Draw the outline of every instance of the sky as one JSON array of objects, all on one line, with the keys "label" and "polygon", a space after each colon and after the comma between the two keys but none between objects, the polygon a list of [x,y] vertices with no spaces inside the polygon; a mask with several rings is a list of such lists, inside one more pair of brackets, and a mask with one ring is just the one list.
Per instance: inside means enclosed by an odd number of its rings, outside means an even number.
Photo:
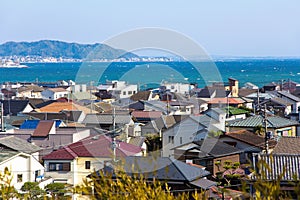
[{"label": "sky", "polygon": [[156,0],[147,1],[135,0],[120,1],[112,0],[29,0],[0,0],[0,43],[11,41],[35,41],[46,39],[83,43],[99,43],[123,32],[145,27],[153,27],[164,28],[176,31],[187,36],[203,47],[209,55],[230,56],[295,56],[300,57],[300,0],[245,0],[241,1],[235,0],[212,0],[208,1],[196,0],[183,1],[179,0],[166,0],[162,1]]}]

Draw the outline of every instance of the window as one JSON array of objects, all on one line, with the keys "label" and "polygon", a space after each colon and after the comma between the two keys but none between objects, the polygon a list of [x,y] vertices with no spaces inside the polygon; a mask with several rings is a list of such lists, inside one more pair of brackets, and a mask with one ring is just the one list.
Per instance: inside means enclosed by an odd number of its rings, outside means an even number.
[{"label": "window", "polygon": [[21,174],[17,174],[17,182],[22,182],[23,180],[23,175]]},{"label": "window", "polygon": [[128,91],[128,95],[132,95],[132,91]]},{"label": "window", "polygon": [[123,91],[123,95],[126,95],[126,91]]},{"label": "window", "polygon": [[175,144],[174,143],[174,136],[169,136],[169,143]]},{"label": "window", "polygon": [[49,171],[70,171],[70,163],[49,163]]},{"label": "window", "polygon": [[85,161],[85,169],[90,169],[91,167],[91,161]]},{"label": "window", "polygon": [[180,137],[180,144],[182,144],[182,137]]}]

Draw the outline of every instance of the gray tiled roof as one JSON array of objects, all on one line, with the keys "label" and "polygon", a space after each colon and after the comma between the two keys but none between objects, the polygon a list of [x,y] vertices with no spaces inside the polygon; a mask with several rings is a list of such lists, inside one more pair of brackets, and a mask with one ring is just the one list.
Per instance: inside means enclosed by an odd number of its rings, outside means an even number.
[{"label": "gray tiled roof", "polygon": [[200,148],[199,148],[201,152],[203,152],[214,157],[219,157],[227,155],[239,154],[241,151],[238,149],[232,146],[222,142],[215,138],[206,138],[206,139],[199,141],[195,141],[194,143],[199,145]]},{"label": "gray tiled roof", "polygon": [[141,147],[145,141],[147,139],[144,137],[131,137],[128,143],[133,145]]},{"label": "gray tiled roof", "polygon": [[209,172],[203,169],[193,166],[187,164],[181,161],[167,157],[156,157],[158,158],[150,157],[136,157],[130,156],[126,157],[124,165],[124,170],[128,175],[135,174],[143,174],[147,179],[151,179],[155,178],[159,180],[178,181],[189,182],[201,178],[210,174]]},{"label": "gray tiled roof", "polygon": [[190,118],[194,120],[199,123],[208,128],[209,126],[210,128],[210,125],[218,123],[217,121],[210,117],[206,115],[200,115],[198,116],[190,115]]},{"label": "gray tiled roof", "polygon": [[273,98],[269,100],[271,101],[278,104],[286,106],[290,106],[292,104],[290,103],[285,100],[281,98]]},{"label": "gray tiled roof", "polygon": [[28,142],[27,141],[17,137],[11,136],[6,137],[0,138],[0,144],[9,148],[15,150],[19,152],[22,152],[30,154],[41,150],[40,147],[37,146]]},{"label": "gray tiled roof", "polygon": [[[299,125],[299,124],[297,121],[291,120],[277,116],[268,116],[267,119],[267,127],[270,128],[277,128],[290,126]],[[263,117],[259,115],[255,115],[257,116],[252,116],[247,118],[243,120],[237,121],[234,122],[229,125],[231,127],[256,127],[260,125],[264,126]]]},{"label": "gray tiled roof", "polygon": [[284,96],[294,101],[299,102],[300,102],[300,98],[293,95],[285,91],[278,91],[278,94],[281,94],[279,95]]},{"label": "gray tiled roof", "polygon": [[202,178],[204,179],[199,179],[191,182],[191,184],[201,188],[205,190],[206,190],[212,187],[213,186],[217,186],[217,182],[216,182],[206,179]]},{"label": "gray tiled roof", "polygon": [[[83,124],[112,124],[113,122],[113,114],[88,114],[83,121]],[[115,118],[115,122],[118,124],[127,124],[131,121],[131,117],[128,113],[127,115],[123,114],[116,114]]]}]

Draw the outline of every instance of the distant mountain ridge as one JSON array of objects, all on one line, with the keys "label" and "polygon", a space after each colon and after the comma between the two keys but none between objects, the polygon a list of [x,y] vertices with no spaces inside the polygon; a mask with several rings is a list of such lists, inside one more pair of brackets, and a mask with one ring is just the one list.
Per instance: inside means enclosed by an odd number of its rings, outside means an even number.
[{"label": "distant mountain ridge", "polygon": [[4,57],[5,56],[34,56],[61,58],[60,57],[66,58],[84,59],[92,53],[93,57],[99,59],[114,59],[119,57],[126,58],[138,58],[137,55],[120,49],[116,49],[104,44],[97,43],[93,44],[88,44],[70,43],[61,41],[51,40],[39,40],[41,41],[29,42],[7,42],[0,45],[0,56]]}]

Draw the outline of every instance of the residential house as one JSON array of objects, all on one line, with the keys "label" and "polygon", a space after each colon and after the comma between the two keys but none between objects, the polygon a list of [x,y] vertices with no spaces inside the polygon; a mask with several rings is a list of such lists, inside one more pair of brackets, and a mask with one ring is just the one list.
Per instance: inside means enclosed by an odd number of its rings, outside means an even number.
[{"label": "residential house", "polygon": [[294,113],[299,113],[300,105],[300,98],[295,96],[288,92],[284,91],[277,91],[277,93],[281,99],[282,99],[287,102],[292,104],[291,107],[291,112]]},{"label": "residential house", "polygon": [[44,167],[40,164],[38,160],[39,152],[41,150],[38,146],[29,143],[25,140],[12,136],[0,138],[0,146],[1,150],[0,159],[0,170],[2,173],[6,167],[12,173],[12,177],[11,184],[17,189],[21,189],[22,185],[26,182],[36,182],[44,178]]},{"label": "residential house", "polygon": [[[260,88],[258,86],[250,82],[246,82],[244,85],[243,89],[245,89],[256,90],[256,91]],[[238,91],[241,92],[241,90]],[[240,93],[239,95],[241,95]]]},{"label": "residential house", "polygon": [[126,82],[124,81],[120,81],[115,80],[111,81],[107,81],[106,84],[102,85],[100,85],[96,88],[99,90],[99,94],[110,94],[116,98],[116,99],[129,98],[134,94],[136,94],[138,89],[137,86],[138,85],[130,84],[126,84]]},{"label": "residential house", "polygon": [[92,131],[87,128],[79,128],[81,127],[72,128],[66,127],[62,128],[58,128],[58,123],[55,123],[55,121],[47,120],[45,121],[40,121],[36,126],[36,123],[31,123],[27,124],[27,129],[14,129],[1,134],[0,133],[0,137],[13,136],[20,138],[29,142],[36,145],[41,148],[39,155],[39,159],[41,160],[41,157],[52,152],[54,150],[58,149],[63,146],[76,142],[86,137],[90,136]]},{"label": "residential house", "polygon": [[141,147],[142,151],[142,155],[146,155],[147,151],[148,150],[147,145],[145,141],[146,141],[146,137],[135,136],[133,137],[128,137],[127,139],[127,143],[130,144],[140,147]]},{"label": "residential house", "polygon": [[263,86],[263,90],[264,92],[271,91],[279,91],[280,89],[280,85],[279,84],[275,82],[270,82],[272,83],[269,83]]},{"label": "residential house", "polygon": [[175,114],[177,110],[176,107],[172,107],[167,101],[160,101],[153,100],[149,101],[143,101],[144,107],[144,111],[161,111],[163,114],[168,115],[173,115]]},{"label": "residential house", "polygon": [[238,120],[242,119],[246,119],[246,118],[249,113],[249,111],[247,110],[243,110],[245,109],[230,106],[228,108],[227,106],[224,110],[226,113],[226,121]]},{"label": "residential house", "polygon": [[[297,128],[299,125],[298,121],[291,120],[277,116],[267,116],[267,130],[271,132],[274,137],[289,136],[296,136],[297,134]],[[260,127],[265,127],[264,119],[265,118],[260,115],[255,115],[242,120],[236,121],[233,122],[228,124],[229,131],[228,129],[227,132],[232,131],[240,130],[242,129],[246,129],[250,131],[256,132],[257,128]]]},{"label": "residential house", "polygon": [[238,97],[239,95],[239,81],[233,78],[229,78],[227,83],[222,83],[216,82],[218,83],[213,83],[212,86],[207,86],[199,91],[197,93],[197,97],[205,100],[209,100],[215,98],[234,97]]},{"label": "residential house", "polygon": [[[241,151],[240,158],[240,163],[242,164],[251,162],[253,159],[253,157],[259,153],[263,152],[264,151],[266,142],[265,137],[260,136],[250,131],[246,130],[238,130],[240,131],[236,131],[228,132],[220,136],[219,140],[240,150]],[[268,147],[271,152],[277,142],[273,139],[268,139]]]},{"label": "residential house", "polygon": [[198,141],[194,141],[174,148],[174,154],[176,159],[184,161],[191,161],[196,164],[206,167],[206,170],[210,171],[210,173],[214,176],[219,172],[225,171],[224,162],[229,161],[233,163],[240,162],[240,150],[232,146],[222,142],[216,138],[211,137],[207,137]]},{"label": "residential house", "polygon": [[91,109],[73,102],[59,102],[55,101],[53,102],[44,102],[46,103],[42,106],[38,106],[40,107],[33,110],[36,112],[47,113],[63,113],[63,112],[67,113],[71,111],[81,111],[84,113],[82,114],[99,113],[96,111]]},{"label": "residential house", "polygon": [[76,110],[70,110],[72,111],[67,110],[63,110],[59,112],[36,112],[24,113],[24,115],[29,116],[32,118],[35,118],[41,120],[63,120],[67,127],[70,123],[79,122],[79,123],[82,122],[85,116],[84,112]]},{"label": "residential house", "polygon": [[271,110],[275,113],[273,114],[281,117],[285,117],[292,113],[292,103],[282,98],[275,97],[277,98],[272,98],[261,103],[260,105],[263,107],[265,104],[267,108],[271,108]]},{"label": "residential house", "polygon": [[162,112],[160,111],[135,111],[131,112],[131,115],[133,119],[135,122],[146,123],[159,118],[162,116]]},{"label": "residential house", "polygon": [[239,107],[244,105],[245,101],[243,99],[239,98],[231,98],[228,97],[224,98],[214,98],[207,102],[208,104],[208,108],[212,108],[216,107],[223,108],[230,106],[235,107]]},{"label": "residential house", "polygon": [[186,83],[172,83],[164,82],[160,85],[163,86],[164,86],[166,90],[167,90],[173,93],[177,93],[185,95],[189,95],[191,90],[195,89],[194,88],[194,85]]},{"label": "residential house", "polygon": [[142,101],[155,100],[159,100],[159,96],[158,93],[153,92],[153,90],[148,90],[146,91],[139,91],[135,94],[134,94],[129,98],[133,101]]},{"label": "residential house", "polygon": [[193,114],[193,110],[194,106],[192,103],[184,101],[169,101],[168,104],[168,106],[172,107],[175,110],[171,113],[169,114],[176,115],[188,115]]},{"label": "residential house", "polygon": [[238,97],[239,95],[239,81],[236,79],[232,78],[228,78],[228,83],[224,84],[225,88],[226,91],[230,91],[231,92],[231,96],[234,97]]},{"label": "residential house", "polygon": [[[141,127],[141,135],[154,134],[156,134],[160,136],[161,137],[163,132],[177,123],[175,118],[178,116],[170,115],[162,115],[160,118],[153,120],[142,126]],[[180,116],[179,120],[180,120],[189,116]]]},{"label": "residential house", "polygon": [[300,137],[281,137],[276,145],[273,150],[272,153],[277,155],[282,154],[291,154],[300,155]]},{"label": "residential house", "polygon": [[36,85],[24,85],[26,86],[19,87],[17,90],[16,97],[19,98],[42,98],[42,94],[40,93],[45,89]]},{"label": "residential house", "polygon": [[29,102],[29,100],[0,100],[0,104],[3,104],[3,115],[6,116],[8,115],[13,116],[22,115],[22,113],[31,112],[33,109],[32,105]]},{"label": "residential house", "polygon": [[123,159],[128,156],[142,156],[142,149],[139,147],[134,145],[119,141],[117,143],[116,152],[115,156],[113,155],[112,144],[112,140],[110,137],[103,135],[95,135],[97,136],[88,137],[79,141],[59,149],[43,157],[45,169],[45,175],[53,178],[55,182],[62,182],[74,185],[81,184],[86,177],[86,176],[90,174],[96,170],[103,168],[106,161],[110,161],[114,158],[118,159]]},{"label": "residential house", "polygon": [[41,92],[42,98],[45,99],[54,100],[58,99],[62,97],[68,97],[69,95],[69,91],[63,88],[59,87],[55,88],[48,88]]},{"label": "residential house", "polygon": [[103,114],[104,113],[100,114],[87,114],[85,117],[85,118],[82,123],[87,127],[96,127],[107,130],[112,130],[114,125],[115,125],[116,128],[122,128],[125,133],[128,133],[128,126],[133,125],[134,123],[131,117],[128,113],[124,113],[120,114],[119,113],[115,114],[111,113],[107,113]]},{"label": "residential house", "polygon": [[[167,183],[169,188],[172,193],[176,194],[181,193],[178,191],[184,191],[187,189],[203,189],[205,190],[211,187],[216,185],[216,183],[205,178],[211,174],[200,166],[192,165],[171,158],[165,157],[137,157],[129,156],[124,159],[124,161],[116,164],[107,164],[106,166],[102,171],[106,174],[112,174],[113,180],[116,176],[115,173],[120,172],[125,172],[129,176],[141,176],[145,178],[148,182],[152,182],[154,179],[164,183]],[[100,170],[99,169],[98,171],[89,175],[89,177],[93,177],[96,182],[97,178],[100,174]]]},{"label": "residential house", "polygon": [[290,93],[291,93],[295,92],[297,88],[300,88],[300,84],[289,79],[287,80],[289,81],[285,81],[282,85],[282,90],[287,91]]},{"label": "residential house", "polygon": [[205,137],[208,132],[213,131],[220,131],[225,130],[225,113],[219,109],[208,110],[207,114],[196,116],[190,115],[190,116],[182,120],[168,129],[163,132],[162,137],[162,155],[165,157],[174,157],[174,147],[188,143],[189,143],[195,140],[195,138],[201,137]]}]

